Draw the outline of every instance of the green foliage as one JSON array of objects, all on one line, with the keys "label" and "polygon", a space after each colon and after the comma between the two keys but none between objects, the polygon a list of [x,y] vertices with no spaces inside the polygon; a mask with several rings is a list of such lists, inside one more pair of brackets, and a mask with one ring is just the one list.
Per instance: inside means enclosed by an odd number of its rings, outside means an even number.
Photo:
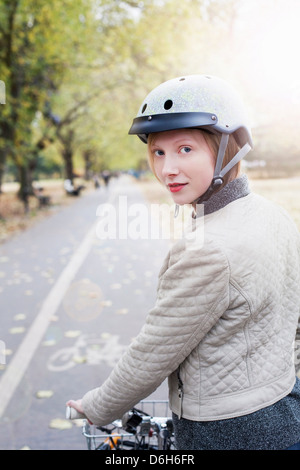
[{"label": "green foliage", "polygon": [[[105,168],[114,169],[138,168],[146,161],[146,147],[135,137],[129,137],[127,132],[143,98],[156,85],[175,76],[196,73],[220,74],[235,83],[248,83],[240,65],[245,63],[246,59],[234,36],[234,26],[241,7],[246,6],[244,0],[53,0],[0,0],[0,79],[6,83],[6,104],[0,106],[0,185],[5,162],[10,161],[22,178],[22,184],[30,188],[32,178],[40,171],[49,171],[57,165],[65,166],[67,174],[72,174],[75,160],[76,171],[88,164],[89,171],[99,172]],[[287,129],[281,141],[274,139],[269,127],[266,141],[273,155],[280,152],[280,148],[288,148],[291,135]],[[254,111],[259,105],[260,95],[255,87],[250,91],[248,87],[245,96]],[[259,136],[258,151],[267,152],[263,144],[264,128]]]},{"label": "green foliage", "polygon": [[8,155],[14,161],[20,172],[21,186],[20,196],[25,199],[25,195],[30,192],[31,180],[30,170],[36,168],[36,161],[40,152],[45,146],[45,141],[52,142],[48,137],[48,130],[45,126],[36,132],[37,121],[36,117],[38,112],[43,113],[46,105],[52,94],[57,92],[63,79],[69,74],[69,67],[75,61],[76,48],[80,42],[78,38],[85,26],[80,14],[86,3],[85,1],[55,0],[50,3],[43,0],[37,0],[33,3],[29,0],[3,0],[0,9],[1,26],[0,31],[0,75],[6,86],[6,105],[2,108],[3,112],[0,118],[0,174]]}]

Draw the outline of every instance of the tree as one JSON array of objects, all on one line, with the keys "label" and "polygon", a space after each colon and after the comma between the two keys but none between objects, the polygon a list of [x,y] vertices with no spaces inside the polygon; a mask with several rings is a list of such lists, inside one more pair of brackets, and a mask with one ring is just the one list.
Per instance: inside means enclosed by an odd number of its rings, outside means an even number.
[{"label": "tree", "polygon": [[74,62],[76,54],[80,55],[80,31],[85,32],[85,25],[81,14],[87,3],[85,0],[78,0],[74,3],[70,0],[54,0],[50,3],[43,0],[37,0],[33,3],[29,0],[3,0],[0,9],[1,26],[0,31],[0,78],[5,81],[7,101],[0,119],[0,177],[3,172],[4,164],[9,155],[19,169],[20,189],[20,196],[26,205],[28,195],[31,191],[28,173],[36,157],[40,142],[33,142],[33,129],[32,124],[38,111],[43,111],[51,93],[57,91],[64,76],[68,71],[68,65]]},{"label": "tree", "polygon": [[[101,159],[98,166],[109,166],[115,168],[124,168],[141,164],[141,151],[137,140],[126,135],[141,101],[149,90],[162,81],[182,74],[206,72],[211,56],[211,43],[220,48],[223,31],[228,31],[227,19],[231,21],[234,5],[240,0],[230,0],[230,6],[223,0],[146,0],[142,2],[130,0],[54,0],[50,3],[45,0],[2,0],[0,7],[0,79],[5,81],[7,89],[7,101],[0,119],[0,182],[6,158],[10,157],[19,170],[21,185],[20,194],[24,201],[31,189],[31,173],[42,150],[42,145],[59,140],[67,176],[72,177],[74,148],[83,145]],[[95,130],[90,145],[87,141],[89,125]],[[43,121],[36,118],[39,112],[47,119]],[[54,128],[48,128],[49,116]],[[217,26],[210,32],[211,21]]]}]

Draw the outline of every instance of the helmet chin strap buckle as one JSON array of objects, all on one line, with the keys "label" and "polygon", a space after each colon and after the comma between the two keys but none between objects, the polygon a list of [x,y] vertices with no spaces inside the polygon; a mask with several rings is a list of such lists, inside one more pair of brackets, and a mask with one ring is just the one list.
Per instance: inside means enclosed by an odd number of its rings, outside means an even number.
[{"label": "helmet chin strap buckle", "polygon": [[211,185],[212,188],[215,189],[222,185],[224,182],[223,178],[221,176],[217,176],[213,178]]},{"label": "helmet chin strap buckle", "polygon": [[201,204],[209,199],[214,192],[224,183],[224,180],[222,176],[216,176],[214,177],[213,177],[212,181],[209,187],[204,194],[194,201],[194,204],[196,201],[196,204]]}]

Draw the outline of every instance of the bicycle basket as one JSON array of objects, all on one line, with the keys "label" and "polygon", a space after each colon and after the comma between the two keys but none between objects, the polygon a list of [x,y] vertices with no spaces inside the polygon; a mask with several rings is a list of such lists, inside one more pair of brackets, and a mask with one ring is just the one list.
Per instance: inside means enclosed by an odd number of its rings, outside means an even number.
[{"label": "bicycle basket", "polygon": [[85,421],[83,427],[82,433],[86,439],[88,450],[147,450],[170,449],[174,448],[173,441],[173,427],[171,417],[171,413],[169,409],[167,400],[144,400],[137,404],[135,408],[127,413],[127,421],[117,420],[107,426],[98,428]]}]

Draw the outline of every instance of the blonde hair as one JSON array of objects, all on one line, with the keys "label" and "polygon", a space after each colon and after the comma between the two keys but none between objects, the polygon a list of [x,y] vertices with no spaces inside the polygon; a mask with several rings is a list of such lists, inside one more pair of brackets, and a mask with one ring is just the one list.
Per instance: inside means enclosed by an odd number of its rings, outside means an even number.
[{"label": "blonde hair", "polygon": [[[212,152],[216,161],[221,138],[221,134],[213,134],[207,131],[200,129],[196,129],[201,132],[208,146]],[[223,168],[233,159],[240,149],[232,133],[229,137],[228,143],[224,157],[222,167]],[[219,189],[226,185],[230,181],[231,181],[239,176],[240,172],[241,162],[238,162],[224,177],[224,182]],[[153,156],[151,151],[151,147],[154,143],[156,138],[157,133],[153,133],[148,136],[148,162],[152,172],[157,177],[155,173],[153,161]]]}]

